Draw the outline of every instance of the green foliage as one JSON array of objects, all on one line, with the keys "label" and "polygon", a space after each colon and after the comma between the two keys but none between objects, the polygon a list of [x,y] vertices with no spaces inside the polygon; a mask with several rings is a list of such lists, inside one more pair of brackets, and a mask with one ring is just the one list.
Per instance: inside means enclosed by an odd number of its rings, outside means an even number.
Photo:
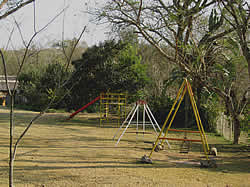
[{"label": "green foliage", "polygon": [[250,131],[249,125],[250,115],[248,114],[242,115],[242,118],[240,120],[241,130],[249,133],[250,135],[249,131]]},{"label": "green foliage", "polygon": [[220,114],[222,110],[222,109],[220,106],[219,100],[217,96],[215,94],[208,92],[207,91],[203,89],[202,94],[202,101],[201,105],[199,109],[199,113],[201,118],[202,123],[206,131],[212,132],[216,132],[216,124],[218,117]]},{"label": "green foliage", "polygon": [[[6,65],[6,67],[8,75],[16,75],[17,72],[19,67],[19,63],[15,55],[15,51],[7,50],[1,49],[3,53],[5,59]],[[1,61],[0,66],[0,75],[3,75],[4,73],[3,63]]]},{"label": "green foliage", "polygon": [[[173,104],[175,98],[171,98],[166,95],[167,91],[171,89],[171,87],[176,86],[179,90],[179,87],[183,81],[183,78],[186,77],[185,73],[181,71],[177,68],[173,68],[172,72],[170,73],[170,77],[164,81],[164,87],[161,94],[157,96],[150,97],[150,105],[152,105],[152,109],[157,119],[162,124],[163,124]],[[215,94],[210,93],[207,89],[201,89],[201,93],[200,104],[198,109],[201,119],[203,125],[206,131],[215,131],[217,117],[219,114],[220,109],[219,107],[218,99]],[[185,98],[182,102],[174,120],[172,124],[176,127],[193,127],[197,128],[196,120],[194,114],[193,109],[191,105],[188,93],[185,94],[188,96],[188,106],[185,107]],[[187,112],[188,118],[188,124],[185,125],[185,108],[189,109]],[[196,101],[197,103],[196,90],[197,89],[193,89]]]},{"label": "green foliage", "polygon": [[158,96],[153,96],[148,98],[148,102],[150,103],[150,108],[152,111],[160,126],[162,126],[168,114],[169,113],[174,102],[174,100],[170,99],[172,98],[162,95]]},{"label": "green foliage", "polygon": [[217,9],[213,9],[211,12],[210,16],[209,17],[208,24],[209,22],[209,32],[212,32],[218,29],[223,23],[223,18],[222,16],[219,18],[218,14],[216,10]]},{"label": "green foliage", "polygon": [[[152,111],[160,126],[162,126],[164,123],[171,109],[174,102],[174,99],[171,98],[167,96],[161,95],[160,96],[156,96],[152,97],[149,98],[150,107]],[[212,101],[208,104],[204,104],[198,109],[199,111],[200,116],[202,124],[205,130],[211,132],[215,132],[216,122],[217,117],[219,113],[218,114],[218,109],[216,108],[217,104],[215,101],[213,103]],[[176,128],[184,128],[185,126],[185,103],[183,100],[177,112],[173,122],[172,126]],[[189,120],[187,125],[186,123],[186,127],[190,128],[191,127],[197,128],[196,120],[194,114],[192,107],[189,107],[188,112]],[[168,122],[170,122],[171,118],[170,118]],[[177,107],[176,105],[175,108]]]},{"label": "green foliage", "polygon": [[42,70],[40,69],[31,68],[30,70],[23,73],[19,76],[19,85],[20,95],[24,96],[27,100],[26,106],[27,104],[31,109],[36,110],[40,110],[47,106],[49,102],[53,99],[55,104],[51,106],[54,108],[60,108],[65,107],[66,103],[64,101],[60,101],[62,96],[65,94],[66,90],[61,85],[66,78],[69,77],[69,73],[64,71],[64,66],[58,63],[53,63],[55,64],[50,64]]},{"label": "green foliage", "polygon": [[23,73],[19,76],[19,85],[20,95],[25,97],[26,98],[28,102],[26,103],[30,106],[36,106],[40,101],[41,93],[37,91],[40,84],[39,82],[41,77],[42,72],[36,69],[31,69],[29,72]]},{"label": "green foliage", "polygon": [[73,77],[70,84],[76,83],[76,84],[72,91],[72,102],[70,107],[76,109],[87,103],[96,97],[102,92],[128,92],[132,94],[143,88],[148,80],[146,73],[146,67],[141,62],[141,57],[137,53],[136,46],[129,43],[118,41],[119,42],[111,41],[107,41],[98,45],[100,46],[94,46],[90,48],[82,55],[82,59],[73,62],[75,70],[73,73]]}]

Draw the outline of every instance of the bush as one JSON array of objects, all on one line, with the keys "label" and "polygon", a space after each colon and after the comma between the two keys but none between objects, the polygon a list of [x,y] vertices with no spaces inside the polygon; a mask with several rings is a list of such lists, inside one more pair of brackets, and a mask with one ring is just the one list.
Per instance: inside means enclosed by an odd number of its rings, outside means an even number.
[{"label": "bush", "polygon": [[55,64],[50,64],[43,69],[32,69],[32,67],[29,71],[22,73],[19,77],[19,85],[20,95],[26,97],[27,101],[26,105],[33,110],[39,111],[45,108],[52,99],[54,99],[54,104],[50,107],[57,109],[66,107],[68,101],[62,99],[63,95],[66,93],[66,89],[64,87],[60,87],[63,83],[65,79],[67,79],[70,75],[70,73],[65,71],[64,66],[58,63],[53,63]]},{"label": "bush", "polygon": [[160,126],[162,126],[173,104],[173,100],[171,98],[162,96],[155,96],[153,97],[149,97],[148,101],[150,104],[150,106],[149,106],[153,114]]},{"label": "bush", "polygon": [[[164,123],[174,103],[174,99],[169,98],[171,97],[163,96],[159,96],[157,97],[153,97],[149,98],[150,107],[156,119],[161,127]],[[188,124],[185,125],[185,104],[184,100],[183,100],[177,112],[173,122],[172,125],[173,128],[184,128],[185,126],[188,128],[196,128],[197,130],[197,125],[195,117],[192,106],[190,105],[188,111],[188,120],[189,118]],[[212,108],[205,105],[203,105],[198,109],[200,115],[201,121],[203,126],[206,131],[215,131],[215,126],[217,114],[217,111]],[[168,125],[170,121],[172,116],[170,116],[170,118],[167,125]],[[173,110],[172,114],[173,116],[173,114],[175,110]],[[175,109],[177,106],[176,104]]]}]

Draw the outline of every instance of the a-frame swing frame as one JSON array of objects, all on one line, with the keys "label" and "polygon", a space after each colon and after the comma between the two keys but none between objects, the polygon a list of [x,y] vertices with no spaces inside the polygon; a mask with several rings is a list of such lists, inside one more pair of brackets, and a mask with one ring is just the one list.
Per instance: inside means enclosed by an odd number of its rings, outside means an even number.
[{"label": "a-frame swing frame", "polygon": [[[142,133],[143,135],[148,133],[145,130],[145,126],[147,125],[151,125],[153,128],[156,135],[157,137],[161,129],[153,115],[153,114],[150,109],[146,102],[142,100],[138,100],[133,107],[120,127],[115,134],[113,138],[113,141],[123,127],[125,126],[125,127],[122,133],[118,139],[116,145],[116,147],[119,143],[121,139],[126,132],[128,128],[131,124],[136,125],[136,134]],[[143,120],[141,124],[139,121],[139,109],[141,105],[143,108]],[[139,124],[140,126],[142,125],[143,130],[142,132],[138,131],[139,129]],[[151,123],[146,123],[145,118],[147,116],[150,122]],[[132,121],[134,118],[136,114],[136,121],[134,124]],[[169,148],[171,148],[170,144],[169,143],[167,140],[165,140],[168,145]]]},{"label": "a-frame swing frame", "polygon": [[[203,126],[201,122],[200,116],[198,110],[194,97],[191,86],[187,79],[185,78],[178,92],[174,103],[166,119],[158,136],[156,140],[149,156],[150,159],[152,155],[156,148],[159,143],[162,145],[164,141],[163,140],[191,141],[196,142],[202,142],[204,153],[206,157],[207,160],[209,160],[208,156],[209,152],[209,147],[207,141],[207,140]],[[200,133],[201,140],[185,139],[173,138],[169,138],[167,137],[168,131],[171,131],[171,126],[174,119],[182,101],[186,93],[187,92],[188,92],[192,106],[194,114],[195,114],[196,122],[199,131],[195,131],[194,132],[198,132]],[[174,131],[188,132],[192,132],[193,131],[183,130],[176,130]],[[165,134],[163,133],[165,128],[168,124]],[[171,115],[172,115],[170,122],[169,120]],[[178,106],[175,108],[176,104]]]}]

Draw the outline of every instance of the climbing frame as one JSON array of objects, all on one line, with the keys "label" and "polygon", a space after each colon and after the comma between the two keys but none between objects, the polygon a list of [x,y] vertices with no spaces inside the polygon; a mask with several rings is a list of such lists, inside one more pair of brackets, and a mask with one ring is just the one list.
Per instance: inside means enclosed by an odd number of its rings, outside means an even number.
[{"label": "climbing frame", "polygon": [[115,120],[117,124],[118,127],[119,125],[124,118],[125,120],[126,112],[127,98],[127,94],[125,93],[113,93],[107,92],[105,93],[101,93],[100,96],[100,126],[103,125],[104,122],[113,123]]}]

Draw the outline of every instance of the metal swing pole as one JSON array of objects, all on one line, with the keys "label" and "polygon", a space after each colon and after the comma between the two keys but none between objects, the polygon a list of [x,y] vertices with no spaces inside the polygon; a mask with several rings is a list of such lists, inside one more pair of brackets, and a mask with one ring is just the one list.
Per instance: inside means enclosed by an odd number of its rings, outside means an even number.
[{"label": "metal swing pole", "polygon": [[157,130],[154,125],[150,115],[148,111],[146,109],[146,112],[151,123],[155,132],[157,135],[158,136]]},{"label": "metal swing pole", "polygon": [[196,105],[192,91],[191,86],[188,82],[189,81],[185,80],[187,82],[188,90],[189,93],[192,106],[195,116],[197,125],[200,133],[200,135],[202,142],[204,152],[207,159],[207,160],[209,159],[208,156],[209,148],[205,134],[205,132],[203,128],[199,114],[198,109]]},{"label": "metal swing pole", "polygon": [[130,124],[135,114],[138,109],[139,105],[137,105],[135,110],[134,111],[132,116],[129,121],[127,126],[125,128],[118,140],[116,144],[117,146],[119,142],[126,131]]},{"label": "metal swing pole", "polygon": [[144,137],[145,127],[145,115],[146,105],[145,107],[146,104],[144,102],[143,107],[143,135]]},{"label": "metal swing pole", "polygon": [[137,116],[136,129],[136,141],[137,143],[138,133],[138,127],[139,113],[140,105],[138,103]]},{"label": "metal swing pole", "polygon": [[182,90],[185,84],[184,80],[177,94],[177,96],[173,105],[163,125],[160,132],[154,145],[149,156],[149,159],[152,155],[152,154],[154,151],[159,141],[159,139],[163,132],[170,117],[170,115],[171,115],[178,100]]},{"label": "metal swing pole", "polygon": [[[158,133],[155,127],[155,126],[156,125],[158,128],[160,132],[161,130],[161,129],[159,125],[153,115],[149,107],[147,106],[149,105],[146,105],[147,109],[146,111],[148,115],[153,127],[155,131],[157,136],[158,136]],[[165,140],[168,145],[169,149],[171,149],[171,147],[167,139]],[[152,117],[154,121],[154,123],[152,121],[151,118]],[[162,133],[163,135],[165,134],[163,133]],[[155,124],[154,126],[154,124],[155,123]]]},{"label": "metal swing pole", "polygon": [[129,118],[131,114],[134,110],[136,107],[136,105],[134,105],[132,109],[128,115],[125,120],[115,134],[113,138],[113,140],[114,140],[116,136],[122,128]]},{"label": "metal swing pole", "polygon": [[[164,136],[165,139],[166,137],[168,132],[172,124],[177,112],[184,97],[187,90],[187,87],[185,86],[182,91],[182,94],[180,100],[178,100],[178,103],[177,108],[176,108],[174,113],[172,117],[170,122],[169,123],[168,127]],[[162,146],[163,142],[162,140],[161,144]]]}]

